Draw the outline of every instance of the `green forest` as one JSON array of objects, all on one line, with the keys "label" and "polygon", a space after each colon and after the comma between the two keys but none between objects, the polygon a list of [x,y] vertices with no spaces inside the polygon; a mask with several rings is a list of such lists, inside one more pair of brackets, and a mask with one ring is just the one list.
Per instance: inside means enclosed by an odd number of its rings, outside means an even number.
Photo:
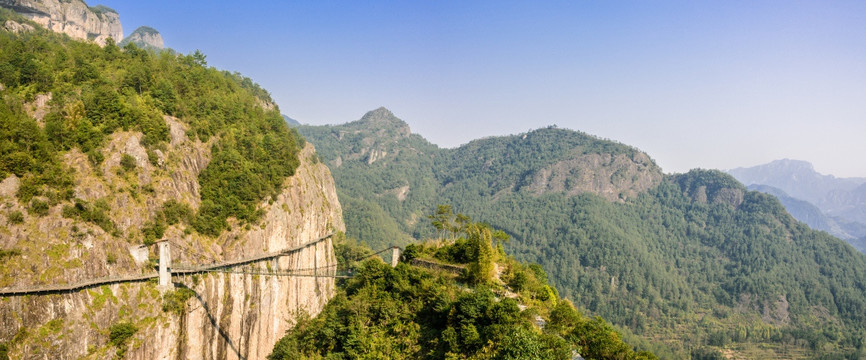
[{"label": "green forest", "polygon": [[[267,92],[246,76],[209,67],[204,54],[139,49],[134,43],[120,47],[109,41],[104,48],[37,28],[20,34],[0,30],[0,180],[14,175],[21,181],[16,196],[23,209],[5,214],[10,224],[22,224],[27,216],[46,216],[50,207],[61,206],[63,216],[95,224],[113,237],[125,236],[111,220],[106,201],[76,199],[71,173],[62,156],[78,150],[95,166],[105,162],[104,146],[116,131],[138,131],[152,164],[171,138],[165,116],[181,119],[189,137],[210,147],[210,163],[198,176],[202,203],[195,211],[182,202],[166,201],[142,230],[145,244],[161,238],[167,226],[180,223],[206,236],[219,236],[231,218],[252,225],[262,217],[257,205],[274,194],[299,165],[298,154],[308,138],[334,175],[347,226],[346,236],[376,250],[393,244],[405,247],[404,261],[418,259],[464,267],[460,275],[403,264],[393,268],[373,259],[356,265],[357,274],[316,319],[304,319],[275,348],[272,359],[381,357],[440,358],[568,358],[574,350],[590,358],[720,359],[727,354],[749,358],[863,359],[866,355],[866,256],[840,240],[796,222],[773,196],[749,191],[728,175],[710,169],[665,175],[645,154],[632,147],[576,131],[549,127],[517,135],[479,139],[454,149],[441,149],[415,133],[386,109],[373,110],[358,121],[342,125],[288,127]],[[608,173],[612,193],[570,193],[588,173]],[[346,262],[368,251],[345,244],[338,248],[338,257]],[[43,119],[36,121],[27,110],[50,93]],[[567,171],[562,189],[537,185],[558,175],[557,171]],[[632,197],[621,184],[640,182],[652,184]],[[28,20],[0,8],[0,22]],[[131,171],[136,165],[129,157],[121,159],[121,171]],[[642,172],[630,176],[623,163]],[[452,215],[450,208],[473,217]],[[0,257],[17,256],[12,248]],[[547,323],[539,328],[536,315]],[[518,297],[504,298],[508,290]]]},{"label": "green forest", "polygon": [[[446,206],[437,213],[438,229],[447,237],[421,244],[409,244],[395,269],[376,258],[358,261],[371,252],[368,248],[345,242],[337,243],[336,250],[340,265],[354,269],[354,275],[316,318],[303,317],[275,346],[269,360],[307,359],[571,359],[578,353],[588,359],[658,359],[650,352],[637,352],[622,340],[616,330],[599,317],[589,318],[578,312],[570,302],[559,297],[555,289],[547,285],[547,274],[538,265],[526,265],[506,256],[500,245],[508,236],[484,224],[472,222],[468,216],[452,214]],[[421,266],[426,263],[445,264],[463,267],[462,273]]]},{"label": "green forest", "polygon": [[[164,116],[173,116],[188,124],[190,136],[211,146],[211,161],[200,175],[202,206],[190,219],[193,229],[213,237],[227,227],[226,219],[233,216],[243,222],[255,222],[258,218],[257,206],[264,198],[276,194],[285,178],[293,174],[298,164],[297,154],[304,145],[302,138],[285,124],[278,109],[267,110],[260,104],[273,102],[268,93],[248,78],[207,66],[206,57],[199,51],[184,56],[171,51],[142,50],[130,43],[121,48],[110,42],[104,48],[92,43],[75,41],[37,26],[35,31],[18,34],[6,31],[0,32],[0,79],[2,98],[0,102],[0,179],[13,174],[22,180],[17,199],[38,214],[47,198],[50,206],[69,201],[69,215],[96,222],[110,233],[114,226],[98,215],[99,209],[74,198],[72,179],[60,159],[63,153],[78,148],[96,166],[104,160],[103,150],[107,137],[116,131],[140,131],[143,135],[141,143],[154,163],[156,150],[164,150],[170,134]],[[24,107],[45,93],[51,95],[42,124],[27,114]],[[0,20],[28,21],[8,10],[0,9]]]},{"label": "green forest", "polygon": [[[635,197],[612,201],[590,192],[570,196],[564,191],[531,192],[526,185],[557,162],[586,154],[621,154],[634,160],[637,149],[579,132],[551,127],[517,135],[477,140],[454,149],[441,149],[409,131],[407,125],[381,108],[358,121],[336,126],[298,126],[299,132],[316,145],[321,158],[332,169],[346,216],[347,235],[375,248],[412,243],[438,235],[422,220],[441,203],[505,231],[512,238],[504,247],[518,259],[540,264],[563,296],[593,315],[600,315],[618,327],[629,342],[665,358],[713,358],[728,350],[749,358],[863,358],[866,349],[866,257],[842,241],[794,220],[773,196],[748,191],[733,178],[718,171],[694,170],[686,174],[664,175],[658,183]],[[571,171],[611,170],[612,161]],[[388,155],[370,162],[373,149]]]}]

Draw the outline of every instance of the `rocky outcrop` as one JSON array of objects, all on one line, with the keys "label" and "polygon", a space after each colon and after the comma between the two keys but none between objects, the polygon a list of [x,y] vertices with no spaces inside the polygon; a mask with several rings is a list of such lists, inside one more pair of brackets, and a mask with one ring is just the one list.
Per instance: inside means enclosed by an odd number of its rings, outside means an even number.
[{"label": "rocky outcrop", "polygon": [[24,104],[24,108],[28,115],[34,118],[40,126],[44,126],[43,120],[45,115],[49,112],[48,103],[52,100],[52,96],[51,92],[46,94],[37,94],[32,102],[26,103]]},{"label": "rocky outcrop", "polygon": [[7,20],[4,24],[4,28],[8,31],[15,33],[24,33],[32,31],[36,28],[28,24],[24,24],[11,20]]},{"label": "rocky outcrop", "polygon": [[164,44],[163,39],[160,33],[156,29],[146,26],[141,26],[134,31],[118,45],[123,46],[129,43],[133,43],[140,48],[164,49]]},{"label": "rocky outcrop", "polygon": [[[335,293],[334,278],[293,277],[228,273],[212,273],[172,278],[177,286],[191,289],[189,300],[173,306],[162,297],[153,282],[113,284],[73,292],[42,296],[0,297],[0,342],[9,344],[12,359],[45,359],[113,358],[119,348],[125,351],[125,359],[264,359],[302,311],[316,315]],[[116,228],[112,232],[92,223],[62,217],[62,205],[52,205],[45,216],[36,216],[12,197],[19,180],[11,176],[0,183],[0,243],[3,249],[16,249],[14,254],[4,256],[0,264],[0,287],[69,283],[105,276],[135,275],[152,272],[155,250],[135,245],[141,243],[140,229],[169,198],[197,208],[199,199],[197,177],[210,160],[210,144],[188,138],[183,124],[167,116],[171,141],[160,154],[148,154],[139,143],[142,135],[136,132],[119,132],[111,135],[103,153],[105,160],[96,167],[79,151],[71,150],[63,158],[75,176],[75,196],[90,203],[103,203]],[[332,177],[327,167],[315,160],[315,151],[309,143],[299,154],[301,162],[294,175],[286,179],[281,193],[260,204],[264,214],[259,224],[243,225],[230,218],[231,229],[213,239],[186,230],[182,224],[170,226],[163,237],[171,241],[173,264],[199,264],[238,259],[291,248],[345,229]],[[288,256],[248,265],[247,270],[294,269],[334,266],[336,262],[330,239]],[[125,322],[133,324],[137,330],[126,345],[119,347],[109,343],[110,327]],[[122,153],[135,158],[135,169],[124,171],[119,163]],[[11,220],[9,214],[16,211],[24,214],[22,223]]]},{"label": "rocky outcrop", "polygon": [[118,13],[112,9],[102,6],[89,7],[82,0],[0,0],[0,7],[8,8],[21,14],[47,29],[57,32],[66,34],[75,39],[92,40],[102,46],[109,37],[113,38],[116,43],[123,39],[123,33]]},{"label": "rocky outcrop", "polygon": [[586,193],[592,193],[600,196],[610,201],[622,200],[635,197],[639,194],[657,185],[661,181],[663,176],[660,170],[646,154],[638,152],[632,155],[622,154],[583,154],[557,162],[534,172],[524,188],[537,195],[553,192],[564,192],[571,196]]}]

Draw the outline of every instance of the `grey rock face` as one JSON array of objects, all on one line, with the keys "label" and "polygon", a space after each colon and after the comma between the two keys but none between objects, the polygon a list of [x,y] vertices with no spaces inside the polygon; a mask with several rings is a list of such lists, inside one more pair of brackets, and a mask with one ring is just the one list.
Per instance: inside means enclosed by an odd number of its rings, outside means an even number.
[{"label": "grey rock face", "polygon": [[53,31],[66,34],[75,39],[91,40],[103,46],[109,37],[118,42],[122,40],[123,36],[122,26],[120,22],[118,13],[111,9],[103,6],[90,7],[81,0],[0,0],[0,7],[8,8],[17,12],[46,28]]}]

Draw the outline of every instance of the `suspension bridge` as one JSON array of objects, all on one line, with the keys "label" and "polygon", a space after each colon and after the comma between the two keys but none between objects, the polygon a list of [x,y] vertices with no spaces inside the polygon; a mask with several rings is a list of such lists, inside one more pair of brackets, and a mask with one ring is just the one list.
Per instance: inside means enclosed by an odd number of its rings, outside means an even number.
[{"label": "suspension bridge", "polygon": [[[230,260],[226,260],[204,264],[180,264],[172,266],[171,246],[175,245],[186,252],[195,252],[188,247],[166,240],[156,243],[159,254],[159,262],[158,271],[140,275],[110,276],[91,279],[73,283],[48,285],[28,286],[12,288],[0,288],[0,297],[35,295],[41,295],[74,292],[93,287],[112,284],[148,281],[154,279],[158,279],[158,290],[165,291],[173,288],[172,277],[208,273],[229,273],[268,276],[351,278],[353,274],[349,268],[340,270],[336,264],[318,266],[318,256],[313,256],[314,262],[313,267],[309,268],[279,269],[279,258],[292,255],[313,247],[314,254],[320,243],[332,238],[334,234],[329,234],[320,238],[283,250]],[[401,249],[395,246],[384,249],[360,259],[352,259],[357,261],[391,251],[391,265],[396,266],[400,256]]]}]

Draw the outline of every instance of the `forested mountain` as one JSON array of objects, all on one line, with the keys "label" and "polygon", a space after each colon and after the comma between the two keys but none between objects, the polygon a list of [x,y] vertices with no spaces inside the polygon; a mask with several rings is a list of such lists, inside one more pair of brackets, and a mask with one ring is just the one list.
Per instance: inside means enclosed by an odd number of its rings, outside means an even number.
[{"label": "forested mountain", "polygon": [[624,145],[578,132],[550,127],[516,135],[477,140],[455,149],[442,149],[411,133],[407,125],[384,109],[376,109],[355,122],[333,126],[300,126],[298,131],[317,146],[321,159],[332,169],[346,216],[347,234],[372,245],[403,244],[433,235],[421,222],[437,204],[447,204],[512,235],[507,246],[520,259],[541,263],[563,296],[622,327],[627,337],[665,358],[705,357],[720,351],[744,357],[810,358],[822,355],[861,358],[866,340],[866,257],[838,239],[794,221],[775,197],[748,190],[733,178],[719,171],[694,170],[686,174],[665,175],[645,153]]},{"label": "forested mountain", "polygon": [[410,243],[414,237],[419,238],[429,229],[423,217],[435,208],[440,184],[434,171],[440,167],[446,152],[417,135],[411,134],[408,125],[395,117],[387,109],[381,108],[367,113],[361,120],[338,126],[298,126],[297,129],[311,139],[315,139],[319,155],[333,171],[343,209],[349,236],[363,240],[374,249],[392,244],[403,245]]},{"label": "forested mountain", "polygon": [[339,242],[335,248],[340,264],[354,269],[354,277],[346,281],[340,292],[315,319],[304,318],[279,341],[268,358],[272,360],[325,358],[332,359],[507,359],[521,360],[579,359],[581,355],[589,359],[658,359],[647,351],[634,351],[604,319],[585,317],[548,285],[547,274],[537,265],[525,265],[506,255],[502,248],[492,246],[508,237],[484,224],[474,223],[465,215],[452,213],[446,205],[437,210],[435,223],[444,237],[424,244],[407,246],[397,266],[393,268],[377,258],[358,263],[357,259],[369,257],[369,248]]}]

